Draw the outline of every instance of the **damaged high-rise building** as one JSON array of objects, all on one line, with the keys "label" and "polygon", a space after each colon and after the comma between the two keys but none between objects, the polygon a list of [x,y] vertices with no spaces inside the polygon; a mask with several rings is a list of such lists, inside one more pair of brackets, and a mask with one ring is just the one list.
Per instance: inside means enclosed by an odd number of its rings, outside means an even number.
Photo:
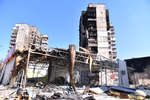
[{"label": "damaged high-rise building", "polygon": [[29,38],[29,33],[30,29],[28,25],[26,24],[17,24],[13,27],[12,32],[13,30],[10,41],[10,45],[9,48],[11,48],[15,46],[16,46],[16,49],[20,48],[18,49],[22,49],[26,48],[24,49],[28,48],[28,40],[29,42],[28,38],[29,40],[28,36]]},{"label": "damaged high-rise building", "polygon": [[30,26],[26,24],[16,24],[13,28],[11,37],[10,42],[10,48],[14,47],[15,45],[15,49],[18,50],[22,50],[27,49],[29,48],[29,44],[30,44],[34,45],[37,49],[48,50],[48,36],[46,35],[40,35],[40,33],[38,29],[36,29],[38,28],[34,26]]},{"label": "damaged high-rise building", "polygon": [[114,34],[114,28],[112,24],[110,22],[109,17],[109,13],[107,9],[106,9],[104,4],[89,4],[87,10],[88,11],[82,11],[82,14],[80,18],[80,24],[79,29],[80,33],[79,38],[80,36],[80,41],[79,43],[80,47],[83,47],[87,49],[92,53],[95,54],[96,59],[102,59],[99,57],[103,57],[103,59],[108,58],[114,60],[115,60],[117,56],[116,47],[116,42]]}]

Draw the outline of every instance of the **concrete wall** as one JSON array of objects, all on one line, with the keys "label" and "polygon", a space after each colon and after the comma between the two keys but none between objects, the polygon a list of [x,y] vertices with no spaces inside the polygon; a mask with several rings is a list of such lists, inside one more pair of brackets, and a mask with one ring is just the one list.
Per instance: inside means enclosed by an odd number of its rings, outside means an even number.
[{"label": "concrete wall", "polygon": [[18,27],[19,25],[18,33],[17,31],[16,44],[16,50],[21,50],[28,49],[28,43],[29,39],[28,41],[29,37],[28,39],[29,35],[29,26],[26,24],[19,24]]},{"label": "concrete wall", "polygon": [[108,38],[107,27],[106,18],[106,14],[105,5],[97,5],[96,8],[96,17],[97,29],[97,33],[98,47],[98,54],[103,56],[107,58],[109,58],[109,54],[108,47],[109,47],[108,42]]}]

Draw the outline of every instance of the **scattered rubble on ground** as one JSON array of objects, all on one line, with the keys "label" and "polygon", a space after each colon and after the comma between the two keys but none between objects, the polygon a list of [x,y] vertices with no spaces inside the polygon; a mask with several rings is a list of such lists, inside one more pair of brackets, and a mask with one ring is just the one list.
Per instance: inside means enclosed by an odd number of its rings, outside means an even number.
[{"label": "scattered rubble on ground", "polygon": [[1,85],[0,88],[0,100],[99,100],[103,99],[110,100],[118,100],[122,99],[127,100],[148,100],[148,99],[150,96],[150,90],[141,89],[125,88],[117,86],[113,87],[114,86],[108,87],[109,86],[97,87],[93,87],[85,88],[85,86],[81,87],[76,87],[76,92],[70,87],[72,86],[57,86],[53,84],[48,84],[43,87],[44,86],[28,86],[25,88],[9,88],[11,87]]}]

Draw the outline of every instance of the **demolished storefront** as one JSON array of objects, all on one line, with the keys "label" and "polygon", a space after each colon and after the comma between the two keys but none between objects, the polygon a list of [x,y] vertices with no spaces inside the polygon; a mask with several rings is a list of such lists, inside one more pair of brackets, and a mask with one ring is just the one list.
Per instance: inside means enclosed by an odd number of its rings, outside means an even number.
[{"label": "demolished storefront", "polygon": [[[48,66],[44,69],[47,70],[48,77],[48,81],[51,82],[55,82],[60,77],[64,78],[65,83],[70,81],[69,69],[70,63],[71,60],[69,60],[70,58],[69,49],[52,48],[49,52],[45,52],[37,50],[31,49],[29,53],[28,50],[14,52],[13,59],[9,60],[6,65],[9,66],[10,70],[9,71],[7,67],[7,71],[9,72],[15,72],[13,76],[10,78],[17,80],[18,74],[20,77],[19,73],[26,74],[30,77],[32,77],[33,73],[32,73],[30,68],[32,68],[32,71],[35,73],[36,70],[36,65],[41,65],[41,70],[46,66]],[[76,82],[76,83],[85,85],[90,83],[96,86],[101,85],[116,85],[116,87],[119,83],[118,78],[118,67],[116,62],[105,60],[100,61],[93,59],[92,64],[91,72],[90,73],[89,64],[89,54],[84,52],[79,51],[81,52],[75,50],[75,55],[76,53],[74,60],[75,60],[73,72],[73,76]],[[30,71],[30,74],[25,72],[25,67],[28,67],[28,69],[26,69]],[[2,72],[5,71],[6,66],[5,68],[4,66]],[[38,73],[37,71],[35,76],[34,74],[34,77],[37,76],[37,72]],[[28,54],[30,54],[30,57],[28,57]],[[6,78],[6,75],[2,76],[4,77],[5,76]],[[27,65],[27,61],[28,59],[28,63]],[[40,71],[40,67],[38,70]],[[13,75],[12,74],[8,76],[10,76]],[[1,81],[2,83],[2,79],[1,77]],[[34,72],[33,69],[34,69],[35,69]],[[10,66],[11,64],[11,68]]]},{"label": "demolished storefront", "polygon": [[133,87],[137,87],[150,88],[150,74],[149,76],[150,72],[149,73],[150,65],[150,57],[141,57],[137,58],[128,59],[124,60],[126,61],[128,73],[130,77],[129,78],[129,82],[132,88]]},{"label": "demolished storefront", "polygon": [[[97,59],[93,59],[93,55],[88,53],[89,52],[76,51],[75,46],[70,44],[69,49],[55,48],[50,48],[49,51],[43,51],[39,49],[35,49],[35,48],[31,46],[28,50],[24,50],[22,51],[16,50],[13,55],[13,59],[11,59],[7,65],[10,69],[11,74],[10,72],[8,75],[8,71],[4,71],[3,73],[3,77],[9,75],[7,83],[9,84],[9,87],[15,87],[23,89],[27,89],[28,87],[28,92],[30,93],[32,89],[30,89],[32,84],[32,87],[37,86],[41,88],[39,91],[51,91],[47,93],[53,93],[52,90],[56,90],[54,93],[54,97],[51,94],[52,98],[53,98],[57,97],[55,93],[59,92],[63,92],[64,90],[68,92],[71,91],[68,87],[72,87],[73,92],[70,93],[81,93],[82,94],[90,93],[94,94],[99,95],[105,91],[107,91],[109,95],[111,94],[116,95],[114,91],[118,90],[118,88],[109,88],[109,87],[114,86],[118,86],[129,87],[124,83],[125,81],[119,82],[124,79],[120,73],[124,70],[123,68],[119,70],[119,67],[123,66],[121,65],[123,64],[118,64],[118,62],[107,59],[103,60],[102,59],[98,60]],[[1,80],[2,84],[6,85],[6,80],[3,80],[6,78],[1,78]],[[40,92],[40,96],[44,93],[45,92]],[[10,67],[10,64],[14,66]],[[34,92],[35,91],[37,91],[35,88]],[[118,77],[122,77],[121,79]],[[113,89],[113,91],[109,91],[111,90]],[[98,98],[100,97],[96,97],[94,98]],[[77,96],[77,94],[76,95],[73,96]],[[6,66],[5,69],[7,68]],[[64,89],[63,91],[61,90]]]}]

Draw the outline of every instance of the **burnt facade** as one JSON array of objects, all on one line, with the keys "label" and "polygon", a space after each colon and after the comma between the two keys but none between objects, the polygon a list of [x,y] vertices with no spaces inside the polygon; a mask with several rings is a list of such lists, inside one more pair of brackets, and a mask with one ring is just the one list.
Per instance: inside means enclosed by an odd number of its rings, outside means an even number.
[{"label": "burnt facade", "polygon": [[142,57],[140,58],[127,59],[124,61],[126,61],[128,73],[128,76],[130,76],[129,78],[129,82],[131,86],[136,87],[142,86],[147,87],[149,87],[150,89],[150,75],[149,77],[150,73],[149,71],[150,69],[150,57]]},{"label": "burnt facade", "polygon": [[115,60],[117,56],[116,49],[116,42],[114,34],[114,28],[112,24],[110,23],[109,18],[109,13],[107,9],[105,9],[105,5],[101,4],[89,4],[87,10],[88,11],[82,11],[82,13],[80,19],[80,24],[79,28],[80,34],[80,40],[79,44],[81,48],[82,47],[87,49],[92,53],[96,55],[94,56],[98,59],[101,59],[98,57],[103,56],[104,58],[108,58],[114,60]]}]

